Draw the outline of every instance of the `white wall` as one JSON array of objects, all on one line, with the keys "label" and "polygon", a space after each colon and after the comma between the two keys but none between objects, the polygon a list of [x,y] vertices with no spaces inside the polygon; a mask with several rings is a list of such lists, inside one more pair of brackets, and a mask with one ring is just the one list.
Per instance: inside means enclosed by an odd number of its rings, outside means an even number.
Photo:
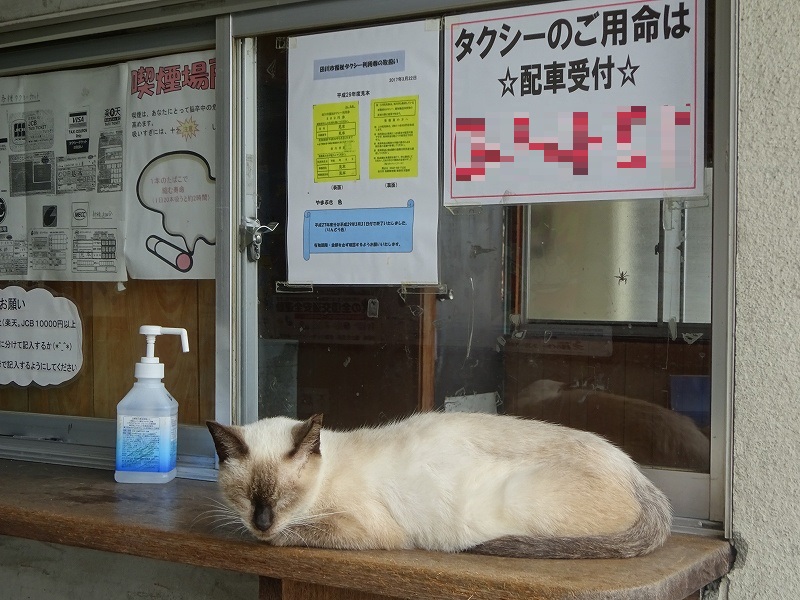
[{"label": "white wall", "polygon": [[736,272],[736,308],[733,531],[743,560],[730,576],[729,599],[792,598],[800,587],[800,371],[800,84],[797,67],[800,62],[800,45],[797,40],[800,2],[775,2],[771,0],[740,0],[739,31],[739,95],[738,214]]}]

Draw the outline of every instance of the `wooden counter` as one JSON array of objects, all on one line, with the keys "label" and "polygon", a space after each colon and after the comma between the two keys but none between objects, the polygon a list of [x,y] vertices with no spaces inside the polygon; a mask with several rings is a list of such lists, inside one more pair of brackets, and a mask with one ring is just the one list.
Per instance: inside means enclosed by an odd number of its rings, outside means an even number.
[{"label": "wooden counter", "polygon": [[673,535],[664,547],[648,556],[622,560],[529,560],[417,551],[337,551],[302,548],[275,548],[257,542],[207,518],[220,496],[214,483],[177,479],[165,485],[116,484],[112,472],[0,459],[0,534],[260,575],[261,600],[292,600],[301,598],[367,600],[382,597],[479,600],[526,599],[612,600],[656,598],[680,600],[727,573],[732,563],[732,548],[723,540],[687,535]]}]

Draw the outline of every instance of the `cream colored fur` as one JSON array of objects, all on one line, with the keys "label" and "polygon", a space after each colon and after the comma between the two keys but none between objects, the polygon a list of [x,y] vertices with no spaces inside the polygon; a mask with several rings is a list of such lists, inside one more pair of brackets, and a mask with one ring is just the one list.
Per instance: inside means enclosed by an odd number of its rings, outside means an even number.
[{"label": "cream colored fur", "polygon": [[[575,556],[629,556],[650,551],[664,542],[669,531],[670,515],[667,499],[643,476],[629,457],[594,434],[536,421],[503,416],[459,413],[422,413],[382,427],[342,432],[321,429],[321,416],[304,422],[283,418],[266,419],[244,427],[226,427],[209,422],[221,460],[219,482],[226,500],[256,538],[277,545],[303,545],[347,549],[422,549],[449,551],[475,550],[488,553],[529,556],[548,555],[548,541],[566,539],[566,550],[553,550],[553,556],[571,556],[570,539],[576,548],[587,544],[600,550],[576,550]],[[524,543],[535,543],[536,549],[509,551],[487,541],[504,540],[520,545],[508,536],[521,536]]]}]

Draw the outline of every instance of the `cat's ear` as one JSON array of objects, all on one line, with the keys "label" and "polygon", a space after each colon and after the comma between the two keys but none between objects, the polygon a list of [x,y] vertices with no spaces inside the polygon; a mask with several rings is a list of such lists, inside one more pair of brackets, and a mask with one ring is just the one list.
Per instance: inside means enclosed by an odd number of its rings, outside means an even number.
[{"label": "cat's ear", "polygon": [[322,414],[315,414],[305,421],[296,425],[292,429],[293,449],[290,454],[291,457],[300,456],[306,456],[314,454],[320,455],[320,433],[322,426]]},{"label": "cat's ear", "polygon": [[214,421],[207,421],[206,424],[212,436],[219,459],[220,464],[230,459],[242,459],[248,454],[249,450],[237,428],[223,425]]}]

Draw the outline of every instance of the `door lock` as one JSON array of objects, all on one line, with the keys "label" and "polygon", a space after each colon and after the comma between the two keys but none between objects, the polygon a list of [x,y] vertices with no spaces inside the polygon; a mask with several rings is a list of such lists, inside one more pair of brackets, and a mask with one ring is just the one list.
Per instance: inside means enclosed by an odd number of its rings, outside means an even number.
[{"label": "door lock", "polygon": [[275,231],[279,224],[278,222],[271,222],[265,225],[261,225],[258,219],[252,218],[246,218],[244,223],[240,225],[240,251],[247,251],[248,261],[255,262],[259,260],[261,253],[261,246],[263,239],[263,234]]}]

